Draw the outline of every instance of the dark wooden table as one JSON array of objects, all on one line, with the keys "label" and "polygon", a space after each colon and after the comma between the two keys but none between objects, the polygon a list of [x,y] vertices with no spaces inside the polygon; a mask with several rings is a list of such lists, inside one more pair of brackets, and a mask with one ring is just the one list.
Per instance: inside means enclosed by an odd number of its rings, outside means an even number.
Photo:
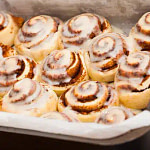
[{"label": "dark wooden table", "polygon": [[72,149],[81,150],[150,150],[150,132],[149,132],[142,137],[138,139],[128,143],[120,145],[114,146],[98,146],[96,145],[88,144],[73,142],[66,141],[53,139],[40,137],[26,135],[10,133],[2,132],[0,132],[0,150],[41,150],[74,150]]}]

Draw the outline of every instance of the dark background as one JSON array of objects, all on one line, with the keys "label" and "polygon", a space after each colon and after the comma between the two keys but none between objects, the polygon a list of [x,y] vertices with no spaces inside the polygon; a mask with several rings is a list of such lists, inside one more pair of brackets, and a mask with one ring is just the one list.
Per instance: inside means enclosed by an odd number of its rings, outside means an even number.
[{"label": "dark background", "polygon": [[70,150],[74,149],[79,150],[150,150],[150,132],[149,132],[143,136],[138,139],[128,143],[120,145],[114,146],[101,146],[89,144],[80,143],[67,141],[53,139],[41,137],[32,136],[19,134],[9,133],[4,132],[0,132],[0,150]]}]

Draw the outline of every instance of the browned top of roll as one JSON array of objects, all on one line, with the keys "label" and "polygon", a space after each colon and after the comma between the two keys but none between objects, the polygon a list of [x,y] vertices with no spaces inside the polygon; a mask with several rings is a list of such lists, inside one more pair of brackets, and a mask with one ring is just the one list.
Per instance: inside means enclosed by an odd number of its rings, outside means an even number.
[{"label": "browned top of roll", "polygon": [[64,24],[63,29],[62,35],[62,39],[64,46],[64,48],[72,47],[83,47],[84,43],[89,39],[93,39],[93,38],[101,33],[111,31],[111,28],[109,23],[104,17],[89,13],[85,13],[74,17],[69,20]]},{"label": "browned top of roll", "polygon": [[0,87],[6,87],[12,85],[19,80],[25,78],[32,78],[30,79],[34,78],[36,66],[36,63],[31,59],[30,58],[18,55],[15,56],[7,57],[1,60],[0,61]]},{"label": "browned top of roll", "polygon": [[97,118],[96,123],[109,125],[116,124],[117,124],[130,118],[133,117],[133,113],[128,109],[124,107],[110,107],[102,111],[99,117]]},{"label": "browned top of roll", "polygon": [[117,87],[125,90],[129,90],[133,92],[139,92],[144,90],[148,88],[149,88],[150,84],[150,64],[150,53],[148,52],[137,52],[132,54],[127,57],[124,57],[121,61],[116,78]]},{"label": "browned top of roll", "polygon": [[72,84],[76,82],[81,78],[84,67],[83,69],[83,63],[82,61],[79,53],[72,52],[69,50],[65,49],[63,50],[56,50],[52,52],[51,53],[44,61],[42,67],[42,79],[46,82],[51,85],[60,86],[66,86]]},{"label": "browned top of roll", "polygon": [[98,111],[103,108],[105,108],[114,103],[117,99],[116,95],[113,92],[115,91],[111,91],[112,89],[107,87],[105,84],[95,81],[86,81],[82,82],[68,90],[60,97],[60,103],[65,107],[71,107],[71,109],[76,111],[79,113],[85,114],[89,113],[93,111]]},{"label": "browned top of roll", "polygon": [[129,54],[129,50],[124,36],[120,34],[116,33],[104,33],[96,37],[92,40],[88,46],[88,53],[92,67],[96,69],[97,70],[102,72],[111,70],[117,67],[120,59],[123,55],[127,55]]}]

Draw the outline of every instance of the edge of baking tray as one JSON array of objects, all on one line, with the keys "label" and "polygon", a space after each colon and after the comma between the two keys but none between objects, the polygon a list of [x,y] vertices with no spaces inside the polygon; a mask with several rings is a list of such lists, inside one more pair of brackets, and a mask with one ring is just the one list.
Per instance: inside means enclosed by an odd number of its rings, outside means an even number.
[{"label": "edge of baking tray", "polygon": [[0,126],[0,131],[13,133],[24,134],[28,135],[44,137],[56,139],[63,140],[72,141],[76,142],[87,143],[99,145],[113,145],[122,144],[131,141],[140,137],[145,134],[145,133],[150,132],[150,126],[148,127],[144,127],[137,129],[135,129],[131,131],[120,136],[114,138],[101,140],[85,138],[73,136],[59,134],[49,133],[37,131],[35,131],[27,129],[14,128],[10,127],[6,127]]}]

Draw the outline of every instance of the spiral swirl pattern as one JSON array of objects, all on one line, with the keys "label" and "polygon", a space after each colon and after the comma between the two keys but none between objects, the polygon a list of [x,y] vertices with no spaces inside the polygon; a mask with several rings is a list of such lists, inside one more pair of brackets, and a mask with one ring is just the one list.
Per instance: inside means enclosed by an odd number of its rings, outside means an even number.
[{"label": "spiral swirl pattern", "polygon": [[73,47],[73,49],[76,49],[83,48],[87,40],[92,39],[96,36],[100,34],[100,33],[109,32],[111,31],[111,27],[109,23],[104,17],[95,15],[96,14],[85,13],[87,14],[82,14],[74,17],[69,20],[65,23],[63,27],[62,38],[64,48],[69,48]]},{"label": "spiral swirl pattern", "polygon": [[[118,105],[118,99],[117,95],[113,89],[111,88],[113,87],[108,87],[104,84],[96,81],[84,81],[73,87],[67,91],[60,97],[59,104],[64,107],[71,107],[71,109],[81,114],[86,115],[90,114],[92,112],[96,112],[111,105]],[[60,109],[60,107],[57,108]]]},{"label": "spiral swirl pattern", "polygon": [[15,56],[7,57],[1,60],[0,63],[0,93],[3,94],[3,92],[7,92],[13,84],[20,80],[24,78],[29,78],[34,79],[36,77],[37,67],[36,69],[36,64],[31,58],[18,55]]},{"label": "spiral swirl pattern", "polygon": [[[15,84],[14,85],[10,92],[9,91],[8,99],[9,97],[9,102],[12,103],[20,104],[22,105],[29,104],[36,100],[37,96],[38,98],[41,92],[41,89],[40,84],[32,80],[30,80],[26,78],[26,79],[23,80]],[[23,88],[26,87],[26,90]],[[35,93],[37,94],[34,94]]]},{"label": "spiral swirl pattern", "polygon": [[[105,33],[98,36],[92,40],[88,47],[88,50],[85,55],[85,60],[87,68],[92,79],[100,81],[101,81],[102,76],[106,76],[104,75],[110,72],[110,77],[107,78],[103,77],[105,82],[113,81],[114,80],[114,76],[117,69],[120,58],[125,55],[128,55],[129,53],[128,45],[127,44],[124,36],[116,33]],[[97,75],[94,74],[95,71]],[[99,77],[99,80],[98,79]]]},{"label": "spiral swirl pattern", "polygon": [[120,83],[118,83],[118,88],[124,89],[127,90],[134,92],[139,92],[144,90],[148,88],[149,88],[150,84],[150,77],[149,79],[150,71],[150,54],[147,52],[137,52],[132,54],[127,57],[122,58],[118,71],[116,78],[116,81]]},{"label": "spiral swirl pattern", "polygon": [[[35,81],[28,78],[24,78],[24,79],[19,81],[13,85],[12,89],[4,96],[2,105],[2,109],[5,111],[16,113],[20,113],[28,115],[37,116],[41,115],[41,114],[49,112],[52,109],[52,111],[54,111],[56,110],[57,98],[56,94],[51,90],[47,87]],[[51,107],[50,104],[54,105],[53,108],[50,108]],[[52,100],[54,100],[55,101],[51,103]]]},{"label": "spiral swirl pattern", "polygon": [[130,37],[134,38],[133,39],[134,46],[136,50],[149,51],[150,47],[150,12],[148,12],[144,14],[139,20],[135,26],[136,27],[133,27],[130,33]]},{"label": "spiral swirl pattern", "polygon": [[[44,15],[40,15],[32,18],[25,22],[21,29],[19,31],[17,36],[15,40],[15,46],[16,46],[19,53],[29,55],[27,56],[33,57],[36,61],[40,61],[42,59],[54,49],[58,47],[58,43],[59,33],[61,21],[57,18],[52,17]],[[43,58],[40,58],[41,57]]]},{"label": "spiral swirl pattern", "polygon": [[109,125],[116,124],[117,124],[126,120],[132,117],[133,117],[133,113],[128,109],[124,107],[110,107],[108,108],[103,110],[98,118],[97,117],[96,123]]},{"label": "spiral swirl pattern", "polygon": [[120,102],[127,107],[135,109],[143,109],[147,107],[150,101],[149,99],[150,91],[149,86],[150,88],[150,53],[148,52],[137,52],[132,54],[127,57],[122,58],[119,68],[116,75],[115,82],[115,86],[119,96]]},{"label": "spiral swirl pattern", "polygon": [[52,86],[59,87],[59,88],[64,87],[71,86],[80,82],[86,79],[87,78],[87,74],[84,62],[81,54],[79,53],[71,52],[70,50],[66,49],[62,50],[56,50],[52,51],[50,55],[44,60],[42,67],[42,74],[41,76],[42,80]]}]

